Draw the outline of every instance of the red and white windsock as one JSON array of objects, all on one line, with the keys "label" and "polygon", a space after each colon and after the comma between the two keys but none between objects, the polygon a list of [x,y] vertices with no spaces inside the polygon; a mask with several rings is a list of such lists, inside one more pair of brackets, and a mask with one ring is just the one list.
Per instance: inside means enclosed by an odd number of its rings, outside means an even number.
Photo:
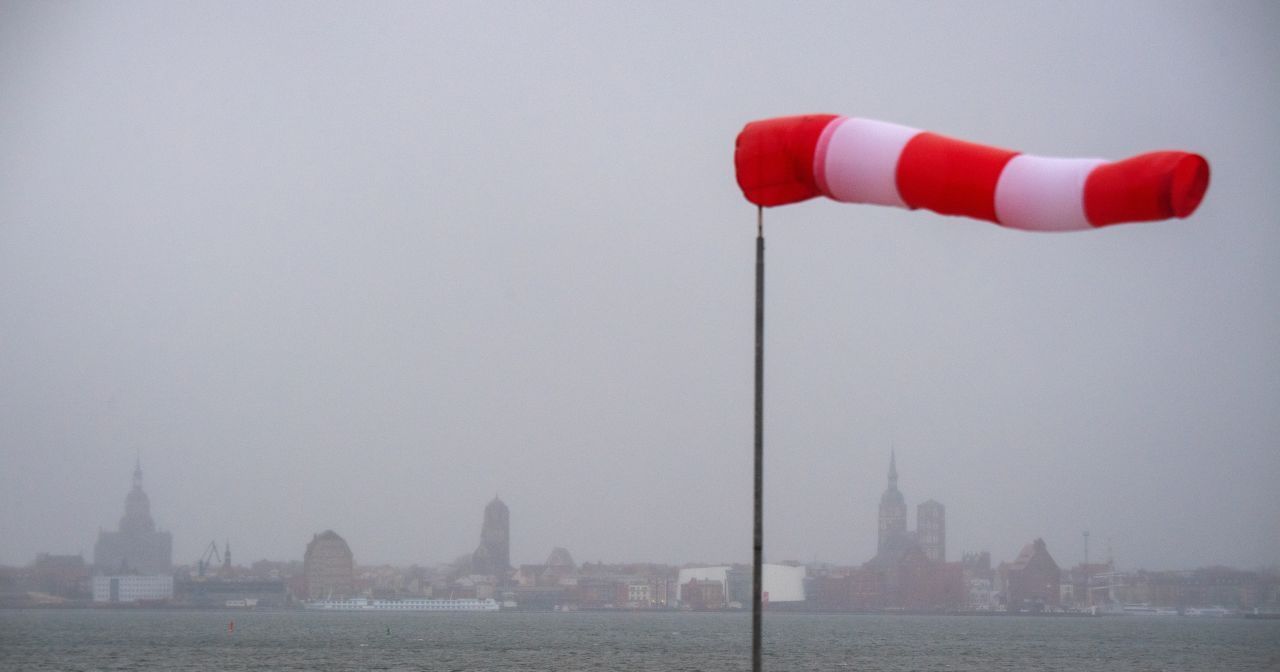
[{"label": "red and white windsock", "polygon": [[1043,157],[971,143],[900,125],[868,119],[830,115],[803,115],[749,122],[738,136],[735,154],[737,180],[747,200],[761,206],[785,205],[821,195],[842,202],[888,205],[988,220],[1007,227],[1035,231],[1064,231],[1090,229],[1119,223],[1149,221],[1190,216],[1200,203],[1209,184],[1209,163],[1200,155],[1179,151],[1157,151],[1114,162],[1101,159]]}]

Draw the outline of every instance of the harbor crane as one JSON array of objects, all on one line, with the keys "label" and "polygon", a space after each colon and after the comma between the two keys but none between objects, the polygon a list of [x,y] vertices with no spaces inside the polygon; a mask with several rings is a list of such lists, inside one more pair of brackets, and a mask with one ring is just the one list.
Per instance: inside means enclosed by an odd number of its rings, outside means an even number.
[{"label": "harbor crane", "polygon": [[215,540],[212,540],[198,561],[197,568],[198,572],[197,576],[202,578],[206,576],[207,571],[213,564],[214,559],[219,566],[224,563],[222,554],[220,553]]}]

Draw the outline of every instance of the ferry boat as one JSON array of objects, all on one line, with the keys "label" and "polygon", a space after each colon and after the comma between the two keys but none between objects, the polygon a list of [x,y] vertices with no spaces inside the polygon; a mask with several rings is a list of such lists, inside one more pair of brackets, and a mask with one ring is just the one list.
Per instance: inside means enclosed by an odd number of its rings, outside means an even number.
[{"label": "ferry boat", "polygon": [[1185,616],[1202,617],[1226,617],[1234,615],[1234,611],[1218,606],[1212,607],[1188,608],[1183,611]]},{"label": "ferry boat", "polygon": [[1178,616],[1178,611],[1174,609],[1160,608],[1154,607],[1145,603],[1140,604],[1127,604],[1123,606],[1123,613],[1133,615],[1168,616]]},{"label": "ferry boat", "polygon": [[383,599],[349,598],[347,599],[328,599],[307,601],[302,604],[306,609],[344,611],[392,611],[415,612],[476,612],[499,611],[499,604],[493,599]]}]

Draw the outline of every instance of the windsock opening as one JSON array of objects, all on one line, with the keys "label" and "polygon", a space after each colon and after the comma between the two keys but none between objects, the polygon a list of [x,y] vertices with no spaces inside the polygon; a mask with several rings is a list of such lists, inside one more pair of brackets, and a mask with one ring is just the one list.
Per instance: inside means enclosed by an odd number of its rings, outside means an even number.
[{"label": "windsock opening", "polygon": [[754,204],[767,207],[799,202],[820,195],[813,168],[815,150],[822,132],[836,116],[816,114],[768,119],[748,123],[737,137],[735,149],[735,164],[737,181],[745,197]]}]

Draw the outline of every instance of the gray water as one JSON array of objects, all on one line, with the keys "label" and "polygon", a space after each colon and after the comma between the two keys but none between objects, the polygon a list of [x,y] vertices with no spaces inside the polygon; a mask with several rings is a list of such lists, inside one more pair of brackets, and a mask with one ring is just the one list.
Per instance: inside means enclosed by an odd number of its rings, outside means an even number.
[{"label": "gray water", "polygon": [[[713,672],[750,669],[750,627],[748,614],[696,613],[388,613],[240,612],[85,610],[0,610],[0,670],[695,670]],[[770,671],[797,670],[1071,670],[1280,670],[1280,621],[1143,617],[1073,618],[769,614],[765,621],[765,668]]]}]

